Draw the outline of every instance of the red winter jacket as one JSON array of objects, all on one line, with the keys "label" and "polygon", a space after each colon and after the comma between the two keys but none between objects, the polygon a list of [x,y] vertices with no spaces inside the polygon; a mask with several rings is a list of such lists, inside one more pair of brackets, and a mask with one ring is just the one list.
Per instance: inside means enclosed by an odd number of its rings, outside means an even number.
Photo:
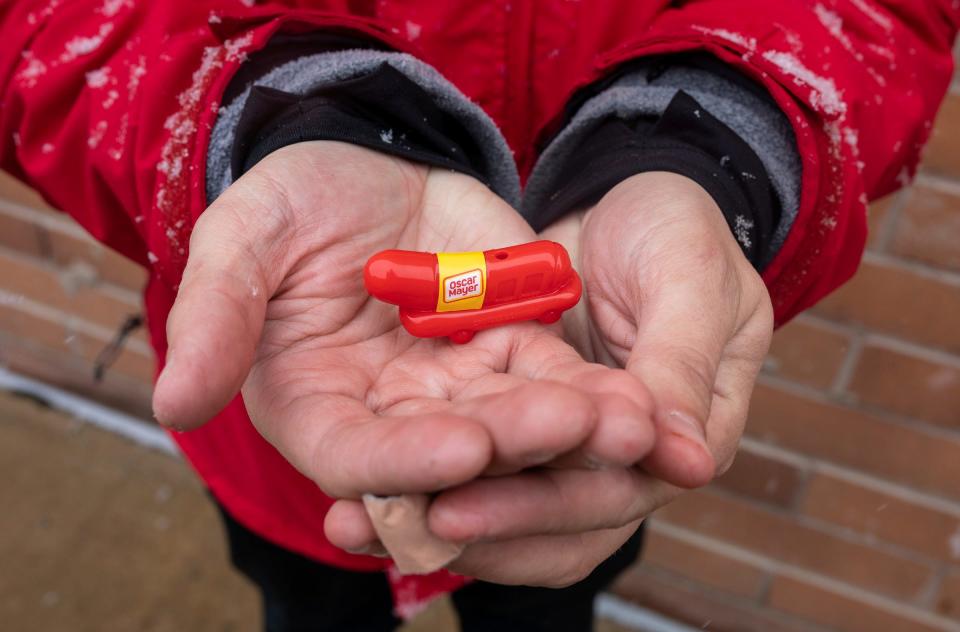
[{"label": "red winter jacket", "polygon": [[[452,0],[264,0],[194,0],[187,2],[132,0],[9,0],[0,6],[0,166],[39,190],[52,205],[67,212],[102,242],[150,269],[145,296],[150,333],[161,364],[166,350],[165,323],[183,269],[192,224],[204,209],[205,151],[223,90],[247,54],[264,46],[274,33],[329,29],[364,34],[432,64],[495,120],[513,149],[522,175],[527,175],[536,159],[536,140],[551,134],[570,95],[622,63],[642,56],[705,49],[765,86],[793,124],[803,169],[800,209],[787,240],[764,274],[780,324],[815,302],[853,275],[865,240],[865,202],[893,191],[911,177],[952,73],[951,43],[960,20],[959,0],[613,0],[598,2],[491,0],[465,3]],[[319,560],[354,569],[382,569],[383,560],[350,555],[330,545],[323,537],[323,517],[331,501],[289,465],[253,430],[239,397],[203,429],[174,437],[212,491],[243,524],[278,544]],[[443,586],[444,577],[407,583],[407,599]]]}]

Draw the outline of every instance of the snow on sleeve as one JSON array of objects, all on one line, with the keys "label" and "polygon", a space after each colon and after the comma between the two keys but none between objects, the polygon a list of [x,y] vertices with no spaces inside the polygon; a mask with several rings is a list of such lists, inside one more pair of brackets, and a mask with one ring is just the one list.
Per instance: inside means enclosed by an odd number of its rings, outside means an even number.
[{"label": "snow on sleeve", "polygon": [[122,9],[132,9],[134,5],[134,0],[104,0],[103,4],[97,9],[97,12],[106,17],[113,17],[119,13]]},{"label": "snow on sleeve", "polygon": [[886,15],[879,9],[873,5],[872,0],[851,0],[851,4],[859,10],[873,22],[881,27],[884,31],[889,32],[893,30],[893,23],[890,17]]},{"label": "snow on sleeve", "polygon": [[718,28],[708,28],[696,25],[691,27],[696,31],[715,38],[732,43],[751,52],[756,50],[757,42],[755,38],[746,36],[726,29]]},{"label": "snow on sleeve", "polygon": [[106,37],[113,31],[114,27],[112,21],[101,24],[96,34],[89,36],[77,36],[67,41],[64,46],[65,50],[60,56],[59,61],[62,63],[68,63],[81,56],[89,55],[98,49],[103,43]]},{"label": "snow on sleeve", "polygon": [[792,53],[783,51],[771,51],[763,52],[762,57],[771,63],[787,75],[793,78],[794,83],[799,86],[807,86],[811,91],[810,100],[813,108],[830,117],[843,117],[846,113],[847,107],[842,97],[842,92],[837,88],[833,79],[819,75],[808,68]]},{"label": "snow on sleeve", "polygon": [[184,255],[192,224],[189,220],[189,171],[185,163],[193,153],[193,144],[198,130],[196,123],[200,118],[208,90],[221,69],[228,63],[241,62],[246,58],[246,51],[252,44],[252,33],[246,34],[226,41],[223,45],[206,47],[202,54],[199,66],[192,75],[190,85],[176,97],[178,110],[169,116],[164,123],[164,128],[170,132],[161,151],[160,160],[157,165],[158,176],[154,202],[158,221],[167,228],[164,232],[168,242],[168,251],[178,264]]}]

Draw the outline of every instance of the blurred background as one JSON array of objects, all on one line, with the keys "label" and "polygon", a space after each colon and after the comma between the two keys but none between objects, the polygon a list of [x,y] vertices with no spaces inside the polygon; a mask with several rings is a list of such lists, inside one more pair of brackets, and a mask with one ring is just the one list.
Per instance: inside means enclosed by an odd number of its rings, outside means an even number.
[{"label": "blurred background", "polygon": [[[709,488],[683,496],[651,518],[645,560],[621,578],[601,607],[601,630],[709,629],[721,631],[794,632],[960,631],[960,73],[939,115],[920,173],[910,188],[870,206],[870,244],[858,274],[846,287],[777,333],[757,390],[739,457],[731,470]],[[143,330],[134,333],[100,384],[92,380],[94,361],[128,316],[138,314],[144,271],[95,243],[67,217],[47,208],[35,194],[3,175],[0,180],[0,511],[0,626],[5,630],[257,630],[260,606],[252,587],[229,570],[219,522],[199,483],[148,420],[153,360]],[[442,603],[416,621],[411,630],[454,630],[450,612]],[[11,371],[83,397],[76,401],[21,381]],[[111,431],[80,419],[106,419]]]}]

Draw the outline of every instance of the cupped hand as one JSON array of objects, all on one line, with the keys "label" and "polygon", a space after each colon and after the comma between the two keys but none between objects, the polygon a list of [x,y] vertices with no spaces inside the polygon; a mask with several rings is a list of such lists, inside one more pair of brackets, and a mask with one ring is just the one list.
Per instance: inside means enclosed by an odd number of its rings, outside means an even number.
[{"label": "cupped hand", "polygon": [[743,254],[714,200],[694,181],[674,173],[652,172],[633,176],[614,188],[594,207],[553,227],[549,233],[572,249],[584,278],[587,298],[578,312],[571,313],[566,325],[568,336],[586,356],[612,366],[622,366],[651,389],[659,438],[653,452],[643,461],[643,469],[662,480],[683,487],[703,486],[731,465],[744,426],[753,387],[771,340],[774,313],[763,281]]},{"label": "cupped hand", "polygon": [[[451,569],[503,583],[565,585],[581,579],[622,544],[644,518],[687,488],[705,484],[731,464],[742,431],[753,386],[772,333],[772,310],[764,284],[741,252],[713,199],[693,181],[670,173],[647,173],[628,179],[610,191],[596,206],[560,221],[540,236],[564,243],[585,280],[585,300],[563,318],[566,335],[586,357],[625,369],[647,386],[654,400],[659,439],[640,467],[603,467],[591,470],[542,468],[500,478],[481,478],[442,493],[432,503],[428,517],[431,531],[445,538],[469,544]],[[341,535],[360,543],[374,539],[372,529]],[[338,510],[355,513],[356,508],[341,506]]]},{"label": "cupped hand", "polygon": [[525,322],[479,333],[469,345],[456,346],[445,339],[417,340],[399,326],[396,307],[370,299],[362,286],[363,263],[376,251],[391,248],[433,251],[481,250],[537,239],[519,215],[482,184],[464,175],[425,167],[348,144],[310,141],[273,152],[230,187],[200,216],[192,233],[189,258],[167,328],[169,352],[154,393],[154,413],[162,423],[183,430],[198,427],[224,407],[241,388],[249,416],[259,431],[296,467],[330,495],[344,500],[327,517],[327,534],[336,545],[352,545],[369,525],[356,498],[365,493],[387,494],[438,491],[484,476],[507,474],[546,463],[624,465],[646,456],[654,440],[649,396],[638,380],[627,373],[585,362],[560,336],[560,328]]}]

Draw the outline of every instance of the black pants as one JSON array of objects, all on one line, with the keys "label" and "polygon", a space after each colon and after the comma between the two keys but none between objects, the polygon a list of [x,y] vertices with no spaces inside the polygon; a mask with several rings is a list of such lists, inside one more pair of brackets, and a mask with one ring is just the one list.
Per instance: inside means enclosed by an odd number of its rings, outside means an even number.
[{"label": "black pants", "polygon": [[[393,630],[401,623],[392,613],[392,598],[385,574],[381,572],[364,573],[344,570],[318,563],[270,543],[239,524],[221,508],[233,565],[260,588],[264,604],[264,628],[268,632],[384,632]],[[452,597],[464,632],[588,632],[593,630],[593,602],[596,595],[637,558],[642,542],[642,528],[586,579],[567,588],[557,589],[500,585],[477,581],[455,592]]]}]

